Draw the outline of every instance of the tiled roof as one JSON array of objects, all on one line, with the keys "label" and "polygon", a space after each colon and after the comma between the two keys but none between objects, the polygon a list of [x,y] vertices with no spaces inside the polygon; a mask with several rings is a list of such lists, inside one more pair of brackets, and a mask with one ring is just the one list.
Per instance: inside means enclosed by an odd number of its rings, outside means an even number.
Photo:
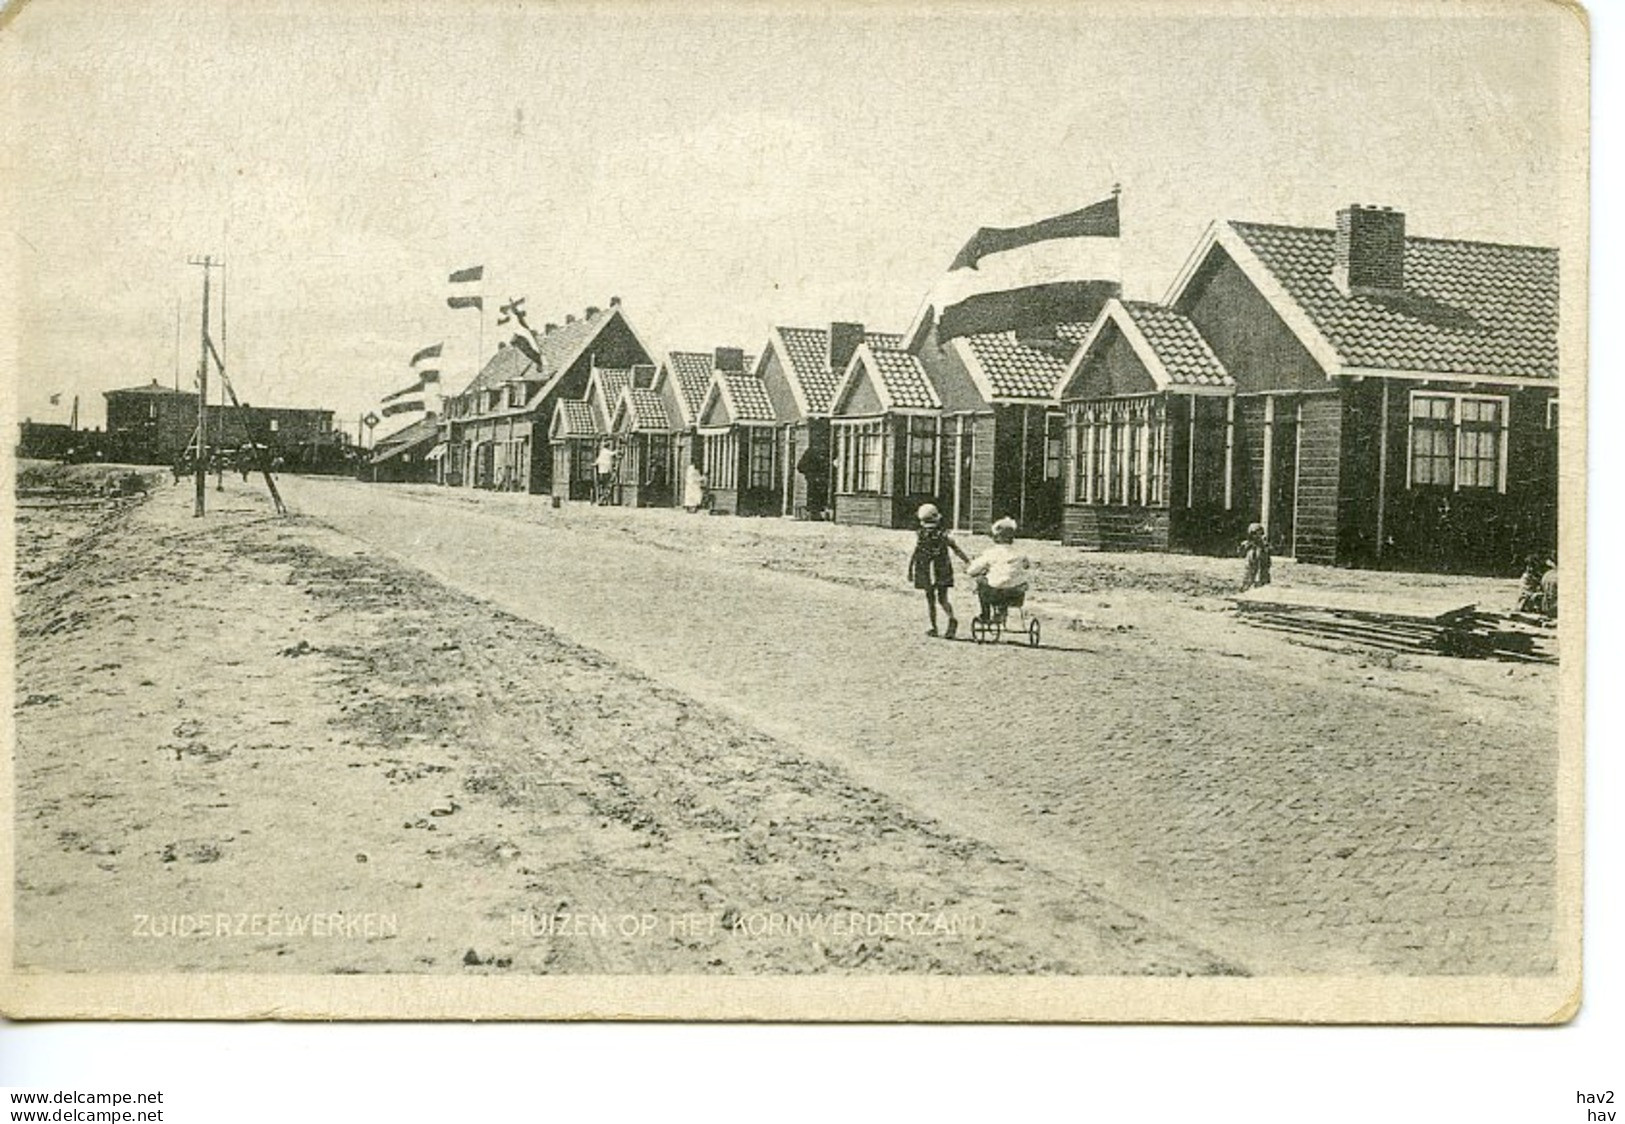
[{"label": "tiled roof", "polygon": [[871,369],[882,384],[885,396],[893,408],[909,408],[936,409],[941,407],[941,402],[917,357],[911,353],[889,348],[871,346],[868,351],[872,360]]},{"label": "tiled roof", "polygon": [[437,437],[439,433],[440,419],[438,415],[431,413],[377,441],[375,448],[381,450],[388,446],[399,444],[409,444],[422,439],[426,436]]},{"label": "tiled roof", "polygon": [[521,350],[513,346],[506,346],[499,349],[461,393],[466,395],[480,391],[497,389],[512,381],[523,378],[539,378],[535,366]]},{"label": "tiled roof", "polygon": [[1167,372],[1172,383],[1177,385],[1220,386],[1233,384],[1233,380],[1193,323],[1181,313],[1162,305],[1139,301],[1122,301],[1122,306],[1146,340]]},{"label": "tiled roof", "polygon": [[432,444],[439,439],[439,418],[434,415],[429,415],[380,441],[373,451],[372,462],[376,464],[395,458],[413,449]]},{"label": "tiled roof", "polygon": [[[620,312],[619,306],[613,305],[592,315],[560,326],[543,334],[537,342],[537,351],[541,360],[542,376],[550,378],[567,369],[613,317]],[[530,364],[523,352],[512,346],[500,348],[463,392],[494,388],[520,377]]]},{"label": "tiled roof", "polygon": [[[810,413],[824,413],[829,410],[836,385],[842,372],[828,368],[829,329],[789,327],[781,326],[776,329],[788,355],[791,370],[787,373],[799,383]],[[901,335],[866,331],[864,339],[874,347],[896,350],[901,344]]]},{"label": "tiled roof", "polygon": [[668,375],[675,383],[677,394],[691,420],[696,420],[711,380],[714,360],[712,353],[673,351],[667,354],[666,368]]},{"label": "tiled roof", "polygon": [[624,405],[630,416],[630,428],[639,431],[669,431],[671,426],[664,402],[660,395],[651,389],[634,387],[627,390]]},{"label": "tiled roof", "polygon": [[1076,345],[1075,340],[1062,335],[1060,345],[1047,348],[1020,340],[1014,331],[970,335],[963,338],[986,376],[993,398],[1049,398],[1056,390]]},{"label": "tiled roof", "polygon": [[601,432],[590,406],[585,400],[559,399],[556,404],[553,426],[549,436],[556,439],[597,437]]},{"label": "tiled roof", "polygon": [[612,411],[619,400],[623,391],[632,385],[632,373],[630,369],[594,368],[594,377],[598,379],[606,409]]},{"label": "tiled roof", "polygon": [[1414,237],[1405,238],[1403,293],[1344,295],[1333,282],[1334,230],[1234,222],[1229,224],[1349,366],[1488,376],[1557,378],[1558,255],[1555,249]]},{"label": "tiled roof", "polygon": [[774,422],[776,417],[763,380],[751,373],[718,371],[715,376],[723,389],[734,423]]}]

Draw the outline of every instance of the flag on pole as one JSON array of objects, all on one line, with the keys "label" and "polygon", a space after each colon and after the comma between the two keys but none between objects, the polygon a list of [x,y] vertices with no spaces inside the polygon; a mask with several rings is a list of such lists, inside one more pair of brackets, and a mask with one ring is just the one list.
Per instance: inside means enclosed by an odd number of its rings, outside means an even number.
[{"label": "flag on pole", "polygon": [[[456,285],[478,284],[483,278],[483,265],[456,271],[450,274],[449,283]],[[452,309],[473,308],[483,310],[483,298],[479,295],[455,295],[448,297],[448,307]]]},{"label": "flag on pole", "polygon": [[60,404],[62,394],[60,392],[51,394],[49,400],[52,406]]},{"label": "flag on pole", "polygon": [[443,342],[423,348],[413,355],[409,365],[416,367],[422,360],[441,357]]},{"label": "flag on pole", "polygon": [[1093,319],[1108,298],[1120,295],[1119,206],[1115,190],[1112,196],[1082,209],[1015,228],[980,228],[958,253],[934,292],[932,302],[938,313],[938,338],[943,340],[970,334]]},{"label": "flag on pole", "polygon": [[510,298],[509,302],[500,306],[499,311],[498,325],[507,324],[510,320],[517,319],[522,326],[525,322],[525,313],[524,308],[526,297]]},{"label": "flag on pole", "polygon": [[423,393],[430,384],[438,384],[441,373],[437,370],[426,370],[421,372],[418,380],[409,386],[385,396],[379,401],[386,403],[400,399],[410,395]]}]

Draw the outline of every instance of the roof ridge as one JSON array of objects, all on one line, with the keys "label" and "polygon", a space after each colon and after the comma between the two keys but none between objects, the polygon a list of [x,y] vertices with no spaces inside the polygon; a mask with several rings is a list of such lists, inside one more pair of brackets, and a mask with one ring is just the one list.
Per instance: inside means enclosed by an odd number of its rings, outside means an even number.
[{"label": "roof ridge", "polygon": [[[1466,238],[1455,238],[1431,235],[1414,234],[1407,232],[1405,238],[1407,242],[1419,242],[1479,246],[1540,252],[1555,255],[1560,253],[1559,248],[1535,244]],[[1223,220],[1233,226],[1299,232],[1310,232],[1333,236],[1337,233],[1334,227],[1281,223],[1236,219]]]}]

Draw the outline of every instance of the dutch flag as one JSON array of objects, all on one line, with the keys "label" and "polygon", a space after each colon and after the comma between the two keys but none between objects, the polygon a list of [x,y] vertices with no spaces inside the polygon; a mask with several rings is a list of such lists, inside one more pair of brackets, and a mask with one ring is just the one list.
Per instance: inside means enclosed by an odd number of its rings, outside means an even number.
[{"label": "dutch flag", "polygon": [[1115,191],[1111,197],[1076,211],[1013,228],[981,227],[963,247],[932,294],[931,304],[937,311],[938,339],[1042,325],[1092,320],[1108,298],[1120,295],[1121,279],[1118,196]]}]

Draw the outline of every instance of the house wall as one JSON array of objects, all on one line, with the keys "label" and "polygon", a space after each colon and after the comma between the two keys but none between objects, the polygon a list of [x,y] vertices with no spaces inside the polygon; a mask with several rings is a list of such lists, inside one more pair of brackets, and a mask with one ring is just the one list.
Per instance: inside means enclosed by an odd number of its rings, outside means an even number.
[{"label": "house wall", "polygon": [[1114,322],[1107,322],[1089,354],[1063,389],[1061,397],[1066,400],[1100,398],[1152,393],[1158,389],[1152,376]]},{"label": "house wall", "polygon": [[835,497],[835,522],[845,524],[875,526],[890,526],[891,503],[889,497],[870,495],[850,495],[840,494]]},{"label": "house wall", "polygon": [[1326,388],[1326,373],[1222,247],[1215,246],[1175,306],[1192,320],[1236,382],[1238,392],[1297,389],[1312,390]]},{"label": "house wall", "polygon": [[761,376],[774,410],[774,416],[784,421],[797,421],[803,419],[803,414],[792,390],[787,372],[776,347],[769,347],[761,365]]},{"label": "house wall", "polygon": [[1293,552],[1296,561],[1326,565],[1342,561],[1341,524],[1345,496],[1344,471],[1346,459],[1344,433],[1345,410],[1341,394],[1309,394],[1300,399]]},{"label": "house wall", "polygon": [[[1557,493],[1556,434],[1545,426],[1551,391],[1544,388],[1476,387],[1472,391],[1507,399],[1506,490],[1408,486],[1411,392],[1418,389],[1454,393],[1462,388],[1411,381],[1370,379],[1349,387],[1344,396],[1343,490],[1340,499],[1341,532],[1337,563],[1423,571],[1512,575],[1518,573],[1526,554],[1555,550]],[[1388,395],[1388,435],[1381,536],[1377,527],[1377,487],[1383,393]]]}]

